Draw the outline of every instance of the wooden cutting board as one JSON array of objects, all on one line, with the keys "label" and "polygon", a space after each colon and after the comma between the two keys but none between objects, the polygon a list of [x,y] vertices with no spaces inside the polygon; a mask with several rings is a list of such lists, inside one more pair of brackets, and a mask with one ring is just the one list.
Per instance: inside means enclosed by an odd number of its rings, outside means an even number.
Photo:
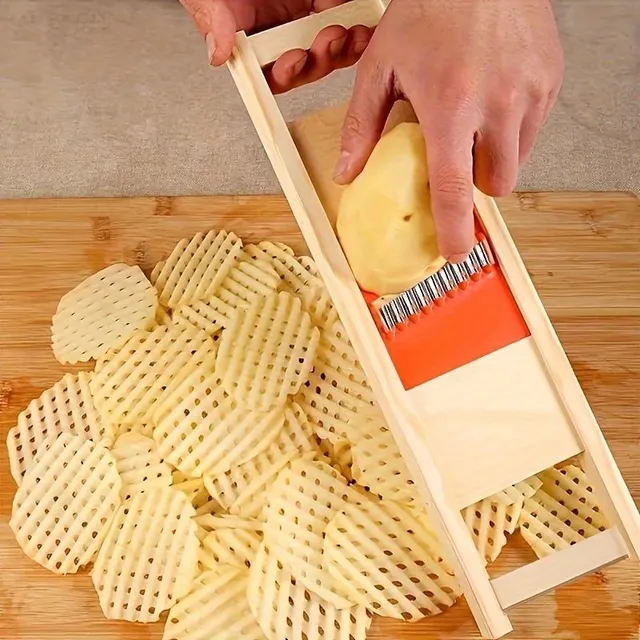
[{"label": "wooden cutting board", "polygon": [[[59,297],[88,275],[117,260],[139,265],[147,271],[165,256],[179,238],[211,228],[231,228],[248,242],[266,238],[288,242],[298,251],[306,249],[284,199],[277,197],[188,198],[158,198],[128,199],[26,200],[0,202],[0,433],[3,444],[0,448],[0,639],[5,640],[87,640],[91,638],[139,640],[161,639],[163,626],[108,622],[103,618],[88,575],[56,577],[24,557],[14,541],[8,523],[15,486],[10,476],[4,440],[19,411],[34,397],[61,377],[63,369],[54,359],[49,346],[49,325]],[[516,195],[500,201],[501,208],[633,495],[640,505],[640,251],[640,203],[632,194],[539,194]],[[640,631],[640,566],[627,561],[513,610],[514,639],[638,640]],[[465,603],[461,603],[444,615],[412,625],[377,619],[369,637],[387,640],[413,638],[467,639],[480,637]],[[533,556],[515,536],[493,570],[496,575]]]}]

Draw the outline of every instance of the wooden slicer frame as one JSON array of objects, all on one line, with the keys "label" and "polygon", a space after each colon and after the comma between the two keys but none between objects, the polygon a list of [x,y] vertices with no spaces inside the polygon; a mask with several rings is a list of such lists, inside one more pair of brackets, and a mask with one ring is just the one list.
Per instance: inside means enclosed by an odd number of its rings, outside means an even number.
[{"label": "wooden slicer frame", "polygon": [[[261,70],[291,48],[308,49],[319,31],[330,24],[376,26],[390,2],[383,0],[353,0],[343,5],[252,36],[238,32],[233,55],[227,64],[315,262],[417,486],[428,507],[443,546],[483,637],[500,638],[513,630],[505,610],[577,578],[629,557],[638,560],[640,553],[640,516],[578,381],[539,298],[494,200],[474,190],[475,213],[492,245],[496,259],[530,332],[527,338],[411,390],[405,390],[332,227],[340,191],[330,178],[339,142],[339,127],[345,107],[328,109],[287,125]],[[461,514],[461,509],[511,485],[579,454],[611,528],[577,544],[491,580]]]}]

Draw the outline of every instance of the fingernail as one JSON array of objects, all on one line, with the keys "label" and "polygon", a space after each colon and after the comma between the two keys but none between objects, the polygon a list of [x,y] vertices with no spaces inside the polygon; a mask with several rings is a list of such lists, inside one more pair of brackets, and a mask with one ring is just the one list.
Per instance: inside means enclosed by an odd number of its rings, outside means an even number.
[{"label": "fingernail", "polygon": [[307,54],[305,53],[300,59],[300,60],[293,64],[292,69],[292,75],[295,76],[299,75],[302,71],[303,70],[307,60]]},{"label": "fingernail", "polygon": [[216,43],[215,38],[212,32],[207,33],[205,40],[207,48],[208,56],[208,61],[211,66],[213,64],[213,60],[216,50]]},{"label": "fingernail", "polygon": [[456,253],[458,254],[453,254],[451,255],[447,258],[448,262],[453,263],[459,263],[465,260],[468,256],[468,254],[460,253]]},{"label": "fingernail", "polygon": [[350,154],[344,150],[340,155],[337,163],[334,175],[334,180],[339,184],[343,184],[343,180],[344,174],[348,172],[350,165]]},{"label": "fingernail", "polygon": [[332,41],[329,45],[329,51],[331,58],[335,60],[339,58],[342,52],[346,37],[342,37]]}]

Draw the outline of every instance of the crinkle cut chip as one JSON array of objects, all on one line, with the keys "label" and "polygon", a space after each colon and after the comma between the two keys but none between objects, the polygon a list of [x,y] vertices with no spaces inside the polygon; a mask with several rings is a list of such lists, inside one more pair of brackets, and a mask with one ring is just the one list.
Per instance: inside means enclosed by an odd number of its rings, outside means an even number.
[{"label": "crinkle cut chip", "polygon": [[340,584],[329,574],[324,565],[322,549],[325,531],[333,516],[349,501],[359,502],[363,497],[348,486],[346,479],[325,462],[299,459],[280,472],[276,481],[269,490],[264,531],[265,540],[273,552],[294,577],[306,587],[338,608],[343,608],[352,604],[345,596]]},{"label": "crinkle cut chip", "polygon": [[326,531],[323,552],[327,568],[340,582],[352,600],[365,606],[372,612],[384,616],[414,621],[429,615],[436,615],[453,604],[462,592],[452,572],[445,562],[441,548],[433,531],[425,525],[425,519],[417,517],[411,509],[393,502],[370,499],[359,504],[349,503],[331,521]]},{"label": "crinkle cut chip", "polygon": [[33,465],[24,478],[14,497],[10,526],[20,546],[26,555],[54,573],[63,574],[74,573],[93,560],[105,537],[121,503],[120,497],[121,481],[116,468],[116,461],[107,449],[93,441],[70,433],[48,436],[40,445]]},{"label": "crinkle cut chip", "polygon": [[212,230],[206,234],[198,233],[191,240],[183,239],[177,244],[168,258],[156,266],[151,275],[151,281],[157,289],[161,303],[171,309],[176,309],[181,305],[188,304],[195,300],[204,300],[213,295],[235,264],[242,250],[242,242],[235,234],[224,231],[216,232]]},{"label": "crinkle cut chip", "polygon": [[371,421],[367,427],[362,430],[362,434],[354,440],[356,444],[352,447],[353,463],[353,477],[356,483],[385,499],[391,499],[409,504],[417,504],[421,502],[413,481],[399,449],[391,432],[382,420],[377,422]]},{"label": "crinkle cut chip", "polygon": [[264,542],[259,549],[249,571],[249,580],[247,595],[251,610],[262,630],[268,640],[365,640],[372,620],[365,607],[357,605],[339,609],[316,594],[305,589],[301,583],[293,578],[269,547]]},{"label": "crinkle cut chip", "polygon": [[194,508],[183,493],[169,487],[154,487],[143,493],[138,493],[121,506],[98,554],[92,572],[92,579],[105,618],[140,622],[153,622],[159,620],[161,614],[189,592],[197,573],[199,543]]},{"label": "crinkle cut chip", "polygon": [[526,498],[533,496],[542,483],[537,477],[533,477],[509,487],[481,501],[462,510],[463,517],[472,535],[477,548],[486,562],[494,562],[508,541],[505,534],[514,532]]},{"label": "crinkle cut chip", "polygon": [[109,424],[102,420],[95,407],[89,384],[92,374],[84,371],[77,374],[66,373],[64,377],[31,402],[18,416],[17,425],[10,430],[7,439],[11,473],[15,481],[19,486],[25,473],[33,464],[38,448],[47,437],[66,433],[85,437],[109,448],[113,443],[115,429]]},{"label": "crinkle cut chip", "polygon": [[312,325],[309,315],[303,310],[299,299],[284,291],[255,301],[246,309],[238,310],[234,320],[223,333],[216,363],[216,370],[226,391],[252,409],[263,411],[285,404],[290,396],[295,395],[309,376],[316,354],[319,338],[319,330]]},{"label": "crinkle cut chip", "polygon": [[264,640],[264,635],[252,614],[247,599],[248,572],[246,568],[220,565],[211,570],[207,570],[196,579],[190,592],[170,609],[162,640],[211,640],[215,639],[242,640]]},{"label": "crinkle cut chip", "polygon": [[143,491],[153,486],[170,487],[172,480],[172,469],[160,456],[153,440],[135,432],[128,432],[118,438],[112,450],[112,454],[116,460],[117,469],[123,484],[121,493],[123,500],[130,498],[135,491]]},{"label": "crinkle cut chip", "polygon": [[195,370],[212,373],[215,366],[216,344],[207,334],[193,327],[175,325],[171,327],[159,326],[149,332],[141,332],[133,336],[119,350],[109,353],[105,358],[98,361],[90,385],[96,406],[103,419],[113,424],[145,424],[150,423],[158,403]]},{"label": "crinkle cut chip", "polygon": [[227,393],[215,376],[195,370],[182,384],[161,403],[153,418],[156,423],[154,435],[160,454],[180,471],[194,477],[206,475],[219,475],[254,458],[268,448],[277,439],[285,424],[285,408],[278,408],[265,412],[252,411]]},{"label": "crinkle cut chip", "polygon": [[319,327],[331,326],[338,318],[337,313],[324,283],[319,274],[312,259],[305,256],[296,258],[292,250],[284,244],[268,242],[259,242],[258,249],[271,259],[273,265],[284,284],[284,289],[296,295],[302,299],[304,308],[310,315],[314,324]]},{"label": "crinkle cut chip", "polygon": [[200,564],[208,569],[213,569],[219,564],[247,568],[251,565],[262,540],[260,532],[246,528],[220,528],[212,531],[205,536],[202,541],[202,548],[200,554]]},{"label": "crinkle cut chip", "polygon": [[137,331],[151,328],[154,324],[158,305],[156,292],[139,267],[118,263],[110,266],[92,275],[62,297],[52,321],[52,346],[56,359],[63,364],[72,364],[102,357],[109,350],[120,346]]},{"label": "crinkle cut chip", "polygon": [[564,549],[605,530],[608,526],[585,474],[578,468],[572,465],[559,469],[551,469],[539,474],[544,486],[532,497],[526,499],[519,519],[520,533],[540,559],[556,551]]}]

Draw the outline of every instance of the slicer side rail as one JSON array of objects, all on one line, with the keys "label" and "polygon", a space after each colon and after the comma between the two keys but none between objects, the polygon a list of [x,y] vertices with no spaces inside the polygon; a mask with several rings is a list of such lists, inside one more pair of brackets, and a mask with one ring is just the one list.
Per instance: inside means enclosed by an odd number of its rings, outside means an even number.
[{"label": "slicer side rail", "polygon": [[535,347],[582,446],[586,471],[612,528],[595,537],[495,579],[490,580],[460,512],[452,507],[433,457],[419,435],[424,426],[421,418],[411,405],[365,301],[362,296],[325,210],[284,119],[260,68],[275,58],[286,48],[305,47],[317,31],[328,24],[341,24],[346,27],[361,24],[373,25],[388,4],[387,0],[355,0],[339,7],[251,37],[239,32],[229,69],[309,248],[410,471],[427,505],[448,559],[459,580],[480,631],[485,638],[500,638],[512,630],[505,609],[629,556],[637,558],[640,547],[640,516],[601,431],[527,272],[494,200],[475,190],[474,201],[477,213],[493,246],[495,257],[529,329]]},{"label": "slicer side rail", "polygon": [[274,97],[269,89],[258,60],[246,35],[239,32],[229,68],[303,235],[337,309],[401,451],[429,507],[433,523],[483,636],[497,639],[509,633],[512,627],[491,586],[488,575],[459,511],[450,507],[438,472],[430,454],[416,435],[420,428],[420,420],[405,400],[405,393],[336,237],[332,227],[309,177]]},{"label": "slicer side rail", "polygon": [[636,560],[640,559],[640,514],[627,487],[604,436],[540,299],[494,200],[486,196],[476,189],[474,199],[477,212],[493,244],[497,260],[504,274],[544,364],[584,449],[582,456],[586,474],[593,485],[606,517],[624,539],[630,556]]}]

